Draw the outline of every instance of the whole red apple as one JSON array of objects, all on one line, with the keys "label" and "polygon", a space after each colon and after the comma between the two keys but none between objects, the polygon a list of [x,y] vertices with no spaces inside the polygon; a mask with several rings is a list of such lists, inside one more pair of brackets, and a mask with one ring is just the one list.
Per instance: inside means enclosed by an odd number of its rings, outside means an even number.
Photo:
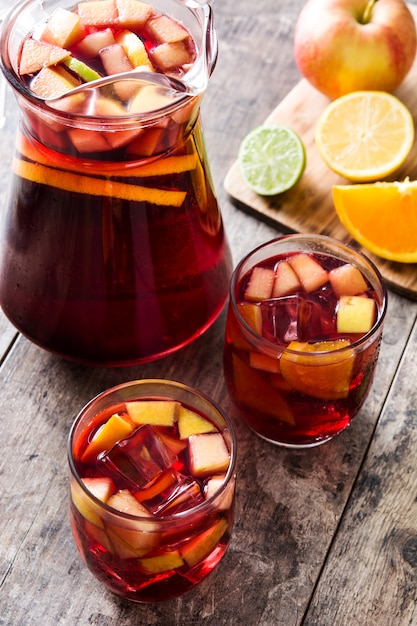
[{"label": "whole red apple", "polygon": [[350,92],[361,90],[379,90],[391,92],[402,82],[413,64],[416,52],[416,27],[414,19],[409,9],[403,0],[308,0],[299,15],[295,30],[294,47],[295,59],[300,71],[307,80],[322,93],[333,99]]}]

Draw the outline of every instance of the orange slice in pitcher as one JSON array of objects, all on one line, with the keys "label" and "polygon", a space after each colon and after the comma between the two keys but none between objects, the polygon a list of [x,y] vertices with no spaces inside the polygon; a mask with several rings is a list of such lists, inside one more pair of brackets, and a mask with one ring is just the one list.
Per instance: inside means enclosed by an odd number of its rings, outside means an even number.
[{"label": "orange slice in pitcher", "polygon": [[[324,400],[333,400],[346,398],[348,394],[355,358],[354,348],[349,349],[350,344],[349,340],[343,339],[329,341],[322,341],[310,344],[304,342],[292,341],[288,346],[289,351],[285,350],[281,357],[281,373],[283,377],[293,388],[302,393]],[[342,348],[346,349],[340,352]]]},{"label": "orange slice in pitcher", "polygon": [[17,175],[30,181],[51,186],[57,188],[82,194],[106,197],[114,197],[126,200],[140,202],[148,202],[156,205],[181,207],[186,197],[186,192],[152,188],[130,184],[110,181],[106,179],[87,176],[59,170],[23,160],[15,158],[13,162],[13,170]]}]

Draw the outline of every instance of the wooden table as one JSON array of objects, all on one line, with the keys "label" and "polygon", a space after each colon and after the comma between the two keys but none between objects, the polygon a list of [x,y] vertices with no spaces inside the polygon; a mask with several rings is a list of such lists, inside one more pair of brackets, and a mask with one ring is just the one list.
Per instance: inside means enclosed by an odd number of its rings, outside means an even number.
[{"label": "wooden table", "polygon": [[[124,601],[103,588],[82,564],[72,539],[67,512],[67,476],[66,443],[71,421],[86,401],[99,392],[119,382],[142,377],[167,377],[190,384],[210,395],[227,411],[231,408],[222,373],[223,314],[203,337],[173,356],[147,365],[122,369],[90,368],[67,363],[36,347],[16,332],[0,312],[1,389],[0,452],[1,501],[0,528],[0,626],[136,626],[140,625],[267,626],[410,626],[417,623],[417,303],[390,292],[383,344],[372,392],[350,428],[331,442],[312,450],[290,451],[269,445],[238,423],[238,485],[234,534],[227,554],[216,571],[193,592],[177,600],[158,605],[138,605]],[[276,229],[234,207],[224,191],[223,180],[235,157],[244,134],[263,121],[299,79],[292,53],[292,36],[302,0],[243,0],[212,2],[220,41],[219,60],[203,105],[205,132],[212,169],[235,262],[252,247],[279,234]],[[17,117],[14,97],[8,94],[8,121],[1,134],[1,205],[5,203]]]}]

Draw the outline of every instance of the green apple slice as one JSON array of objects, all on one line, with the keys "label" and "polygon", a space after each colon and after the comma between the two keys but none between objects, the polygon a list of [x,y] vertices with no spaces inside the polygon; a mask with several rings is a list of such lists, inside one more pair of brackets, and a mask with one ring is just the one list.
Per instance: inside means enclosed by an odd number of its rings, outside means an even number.
[{"label": "green apple slice", "polygon": [[86,82],[89,82],[97,79],[101,77],[100,74],[83,62],[76,58],[72,56],[64,60],[64,64],[73,72]]},{"label": "green apple slice", "polygon": [[178,417],[178,425],[180,437],[182,439],[186,439],[193,435],[212,432],[216,432],[216,428],[212,423],[195,412],[180,405]]},{"label": "green apple slice", "polygon": [[145,424],[161,426],[173,426],[176,421],[177,410],[179,403],[173,400],[141,400],[137,401],[131,401],[126,403],[126,407],[130,418],[136,425],[143,425]]}]

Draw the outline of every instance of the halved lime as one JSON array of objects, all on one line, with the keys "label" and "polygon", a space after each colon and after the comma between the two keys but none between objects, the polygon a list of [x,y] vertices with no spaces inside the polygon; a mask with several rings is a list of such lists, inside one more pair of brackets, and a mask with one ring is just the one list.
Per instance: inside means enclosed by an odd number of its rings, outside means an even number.
[{"label": "halved lime", "polygon": [[304,171],[306,163],[306,156],[304,144],[295,131],[284,125],[262,125],[252,130],[243,140],[239,149],[238,158],[241,173],[246,183],[252,190],[261,195],[270,196],[278,194],[290,189],[299,181]]}]

